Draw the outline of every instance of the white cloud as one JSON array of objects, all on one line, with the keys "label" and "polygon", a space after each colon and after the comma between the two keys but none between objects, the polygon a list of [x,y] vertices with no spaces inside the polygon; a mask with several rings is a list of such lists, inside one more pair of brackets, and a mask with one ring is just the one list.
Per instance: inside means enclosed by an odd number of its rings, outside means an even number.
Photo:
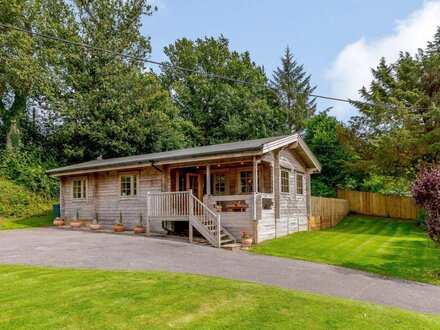
[{"label": "white cloud", "polygon": [[[348,45],[340,52],[327,73],[327,77],[330,82],[332,95],[343,98],[359,99],[359,95],[358,90],[363,86],[368,86],[372,78],[370,69],[377,66],[381,57],[385,57],[388,63],[394,62],[397,58],[400,51],[409,52],[413,54],[417,52],[418,48],[425,48],[428,41],[432,39],[440,22],[440,0],[425,2],[422,8],[414,12],[406,19],[397,21],[395,29],[391,34],[376,40],[368,40],[362,38],[355,42]],[[338,105],[333,109],[332,114],[337,116],[341,119],[346,120],[357,111],[347,105]]]}]

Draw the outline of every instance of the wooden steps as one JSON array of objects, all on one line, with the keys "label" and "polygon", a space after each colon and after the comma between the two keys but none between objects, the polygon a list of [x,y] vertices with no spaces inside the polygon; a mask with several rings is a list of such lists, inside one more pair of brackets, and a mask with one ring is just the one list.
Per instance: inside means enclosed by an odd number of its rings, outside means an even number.
[{"label": "wooden steps", "polygon": [[242,245],[237,243],[229,243],[231,244],[226,244],[221,246],[223,249],[231,251],[237,251],[241,249],[242,247]]}]

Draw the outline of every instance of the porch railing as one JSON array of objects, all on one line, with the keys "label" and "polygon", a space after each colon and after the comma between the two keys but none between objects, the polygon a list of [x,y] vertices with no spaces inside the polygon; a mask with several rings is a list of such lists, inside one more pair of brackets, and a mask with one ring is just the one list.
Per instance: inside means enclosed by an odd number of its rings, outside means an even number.
[{"label": "porch railing", "polygon": [[189,203],[190,191],[185,191],[183,192],[168,192],[148,193],[147,202],[148,205],[147,210],[148,216],[152,217],[157,216],[173,217],[176,216],[190,216],[189,207]]},{"label": "porch railing", "polygon": [[217,247],[221,247],[221,233],[222,229],[221,224],[220,215],[214,212],[194,195],[191,190],[190,191],[180,192],[168,192],[148,193],[147,198],[147,232],[149,232],[149,222],[151,217],[161,218],[182,217],[188,217],[189,222],[212,244]]}]

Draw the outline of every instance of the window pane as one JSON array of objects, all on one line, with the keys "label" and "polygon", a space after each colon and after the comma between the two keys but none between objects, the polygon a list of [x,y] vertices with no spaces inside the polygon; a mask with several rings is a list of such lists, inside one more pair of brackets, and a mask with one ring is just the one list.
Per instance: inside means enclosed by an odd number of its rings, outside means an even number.
[{"label": "window pane", "polygon": [[78,199],[82,198],[82,190],[81,188],[82,180],[75,180],[72,182],[73,188],[73,198]]},{"label": "window pane", "polygon": [[299,174],[297,174],[296,180],[297,190],[297,194],[303,194],[303,175]]},{"label": "window pane", "polygon": [[86,180],[82,180],[82,198],[86,198],[87,194],[86,196],[87,193],[86,191],[87,189]]},{"label": "window pane", "polygon": [[225,179],[225,175],[221,174],[216,174],[218,175],[214,175],[214,194],[217,195],[224,195],[225,193],[225,186],[226,188]]},{"label": "window pane", "polygon": [[288,193],[289,191],[289,172],[287,171],[281,171],[281,191],[285,193]]},{"label": "window pane", "polygon": [[130,196],[131,194],[131,176],[121,176],[121,196]]},{"label": "window pane", "polygon": [[135,197],[137,194],[137,176],[135,175],[134,174],[132,178],[133,182],[133,193],[132,193]]},{"label": "window pane", "polygon": [[252,171],[244,171],[240,173],[240,180],[241,192],[252,192],[253,190],[253,175]]}]

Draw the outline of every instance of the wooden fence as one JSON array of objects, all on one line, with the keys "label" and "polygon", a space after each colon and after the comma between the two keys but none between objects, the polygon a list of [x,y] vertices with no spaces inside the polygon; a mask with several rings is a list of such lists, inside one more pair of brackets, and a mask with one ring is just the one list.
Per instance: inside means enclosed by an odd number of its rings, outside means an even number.
[{"label": "wooden fence", "polygon": [[328,228],[332,227],[336,225],[350,212],[349,205],[348,201],[343,199],[326,198],[311,196],[311,215],[309,218],[309,230],[316,230]]},{"label": "wooden fence", "polygon": [[349,201],[350,212],[368,215],[372,215],[403,219],[408,219],[417,220],[418,216],[418,208],[414,205],[411,197],[396,196],[380,195],[382,194],[345,190],[338,190],[337,197]]}]

